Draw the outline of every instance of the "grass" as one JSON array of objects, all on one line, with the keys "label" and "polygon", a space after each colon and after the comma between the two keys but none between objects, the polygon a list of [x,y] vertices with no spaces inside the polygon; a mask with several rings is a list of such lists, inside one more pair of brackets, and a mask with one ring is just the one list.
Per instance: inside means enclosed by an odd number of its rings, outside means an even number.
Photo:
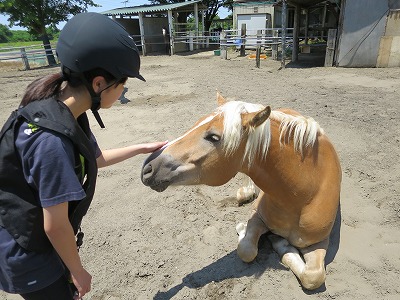
[{"label": "grass", "polygon": [[0,43],[0,49],[3,48],[17,47],[22,48],[20,47],[36,46],[40,46],[44,44],[40,41],[29,41],[27,42],[14,42]]},{"label": "grass", "polygon": [[[0,52],[3,52],[15,50],[19,50],[20,48],[39,49],[43,49],[43,43],[40,41],[30,41],[26,42],[16,42],[0,43]],[[50,41],[52,48],[55,47],[56,43],[56,41]],[[18,48],[16,49],[9,49],[11,48]]]}]

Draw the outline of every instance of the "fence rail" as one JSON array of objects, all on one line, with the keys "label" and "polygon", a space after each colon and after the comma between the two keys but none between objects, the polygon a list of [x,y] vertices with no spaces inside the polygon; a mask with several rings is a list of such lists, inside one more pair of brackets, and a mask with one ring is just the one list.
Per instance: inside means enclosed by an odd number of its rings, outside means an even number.
[{"label": "fence rail", "polygon": [[[187,44],[187,46],[184,51],[193,51],[194,49],[207,48],[212,45],[218,45],[220,48],[233,46],[239,48],[243,46],[248,49],[254,49],[261,46],[263,49],[269,50],[282,44],[282,28],[260,28],[262,29],[250,30],[246,30],[244,35],[241,30],[224,30],[220,32],[211,32],[181,31],[174,31],[170,41],[173,48],[177,45]],[[145,47],[150,48],[153,46],[161,45],[166,43],[162,35],[134,35],[132,36],[138,47],[142,50],[144,55],[148,54]],[[287,28],[285,33],[285,45],[290,48],[293,43],[293,28]]]},{"label": "fence rail", "polygon": [[[46,45],[34,45],[22,47],[14,47],[0,48],[0,62],[11,61],[18,61],[22,60],[23,64],[24,64],[25,70],[29,70],[31,64],[47,65],[48,63],[47,56],[51,55],[56,58],[55,48],[55,44],[48,44]],[[51,47],[51,54],[49,53],[50,49],[45,49],[45,47]]]},{"label": "fence rail", "polygon": [[[234,47],[244,52],[244,49],[263,49],[271,52],[272,59],[278,59],[278,54],[291,48],[293,44],[293,28],[287,28],[284,33],[282,28],[259,28],[261,29],[247,30],[244,31],[240,29],[232,30],[224,30],[220,32],[211,32],[207,33],[192,31],[188,31],[174,32],[169,43],[165,41],[163,35],[131,35],[142,54],[146,56],[146,46],[166,50],[160,46],[165,45],[173,50],[178,45],[185,45],[180,47],[180,51],[192,51],[196,49],[200,49],[208,48],[212,45],[219,46],[220,50],[225,53],[227,48]],[[57,60],[55,53],[55,44],[39,45],[26,46],[22,48],[13,47],[7,48],[0,48],[0,62],[5,61],[15,61],[22,60],[26,70],[30,68],[30,63],[34,63],[42,65],[47,65],[47,56],[52,55]],[[304,40],[307,42],[306,37],[299,37],[299,41]],[[48,51],[49,45],[51,49],[51,55]],[[283,38],[285,42],[283,45]]]}]

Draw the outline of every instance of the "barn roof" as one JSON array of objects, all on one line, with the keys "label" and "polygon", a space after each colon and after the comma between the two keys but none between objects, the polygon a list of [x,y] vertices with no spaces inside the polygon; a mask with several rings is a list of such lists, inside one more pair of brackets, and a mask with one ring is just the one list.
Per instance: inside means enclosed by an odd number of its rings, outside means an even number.
[{"label": "barn roof", "polygon": [[116,8],[114,9],[102,12],[102,14],[110,16],[121,15],[135,15],[141,13],[150,13],[161,12],[171,10],[181,9],[193,4],[201,2],[201,0],[191,0],[193,1],[188,1],[170,4],[160,5],[145,5],[129,7]]},{"label": "barn roof", "polygon": [[[281,5],[282,4],[282,0],[261,1],[253,0],[234,0],[233,4],[234,6],[243,5],[247,5],[268,4],[277,4]],[[291,5],[298,5],[301,7],[306,8],[327,1],[325,0],[287,0],[287,3]]]}]

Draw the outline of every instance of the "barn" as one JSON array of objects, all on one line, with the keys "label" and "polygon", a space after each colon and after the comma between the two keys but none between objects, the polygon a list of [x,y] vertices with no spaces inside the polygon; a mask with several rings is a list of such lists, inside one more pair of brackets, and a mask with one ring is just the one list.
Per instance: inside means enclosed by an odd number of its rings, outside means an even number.
[{"label": "barn", "polygon": [[325,57],[325,66],[353,67],[393,67],[400,66],[400,0],[331,0],[327,1],[315,0],[291,0],[269,1],[235,0],[233,4],[233,17],[234,27],[239,28],[244,24],[249,32],[259,29],[268,28],[284,28],[287,35],[292,41],[292,61],[296,62],[308,53],[314,53],[322,50]]},{"label": "barn", "polygon": [[[204,29],[199,26],[205,22],[200,22],[200,18],[205,17],[203,12],[206,8],[201,4],[201,0],[192,0],[183,2],[161,5],[144,5],[138,6],[117,8],[102,12],[102,14],[109,16],[124,26],[134,39],[136,43],[144,55],[155,53],[165,53],[172,54],[189,50],[189,40],[203,35]],[[186,16],[193,13],[194,19],[194,23],[179,22],[181,16]]]}]

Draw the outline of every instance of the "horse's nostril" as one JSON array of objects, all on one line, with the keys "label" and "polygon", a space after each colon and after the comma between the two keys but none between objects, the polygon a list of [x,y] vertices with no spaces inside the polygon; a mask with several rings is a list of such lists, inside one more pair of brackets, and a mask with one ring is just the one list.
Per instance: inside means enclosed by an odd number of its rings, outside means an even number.
[{"label": "horse's nostril", "polygon": [[153,170],[151,164],[148,164],[144,166],[143,170],[143,174],[144,176],[147,175],[151,175],[151,174]]}]

